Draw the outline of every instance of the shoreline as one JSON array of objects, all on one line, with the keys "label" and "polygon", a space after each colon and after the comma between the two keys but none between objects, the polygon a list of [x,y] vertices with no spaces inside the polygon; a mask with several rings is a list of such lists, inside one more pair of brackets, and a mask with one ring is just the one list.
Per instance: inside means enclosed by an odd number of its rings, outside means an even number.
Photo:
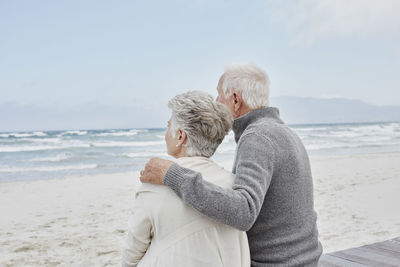
[{"label": "shoreline", "polygon": [[[134,189],[140,184],[137,172],[70,177],[53,179],[8,181],[0,183],[0,212],[4,215],[0,221],[0,241],[1,247],[0,266],[18,266],[22,265],[39,266],[99,266],[114,266],[119,264],[121,256],[121,246],[124,239],[131,207],[134,199]],[[315,209],[318,215],[318,223],[320,239],[324,247],[324,253],[372,243],[400,236],[400,214],[396,205],[399,201],[400,181],[400,153],[384,152],[370,154],[319,156],[310,156],[314,182]],[[221,165],[230,170],[233,161],[225,161]]]}]

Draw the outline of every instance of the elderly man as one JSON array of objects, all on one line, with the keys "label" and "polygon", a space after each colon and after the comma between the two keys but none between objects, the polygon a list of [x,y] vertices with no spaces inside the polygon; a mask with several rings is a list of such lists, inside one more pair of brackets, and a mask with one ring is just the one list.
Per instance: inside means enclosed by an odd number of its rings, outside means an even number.
[{"label": "elderly man", "polygon": [[313,202],[313,186],[309,160],[304,146],[298,136],[280,120],[278,108],[269,107],[269,81],[265,72],[251,63],[230,64],[219,80],[217,101],[226,105],[234,117],[233,128],[237,147],[233,170],[236,177],[232,189],[224,189],[203,180],[200,173],[182,167],[170,161],[157,158],[152,158],[141,173],[141,181],[156,184],[163,184],[169,187],[187,204],[217,221],[247,232],[251,255],[251,266],[316,266],[323,249],[319,241]]}]

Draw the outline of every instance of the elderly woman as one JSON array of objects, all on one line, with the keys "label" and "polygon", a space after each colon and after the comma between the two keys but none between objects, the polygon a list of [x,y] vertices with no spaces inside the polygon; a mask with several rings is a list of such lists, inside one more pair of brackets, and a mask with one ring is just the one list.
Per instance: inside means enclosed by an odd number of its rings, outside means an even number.
[{"label": "elderly woman", "polygon": [[[217,223],[182,202],[180,198],[168,187],[149,184],[143,184],[137,192],[132,214],[129,221],[129,227],[123,253],[122,266],[250,266],[250,256],[247,238],[246,234],[229,226]],[[196,91],[191,91],[174,97],[168,105],[172,112],[171,118],[168,122],[168,129],[165,136],[168,154],[176,158],[178,164],[187,168],[201,172],[205,180],[223,187],[231,187],[234,180],[233,174],[225,170],[209,159],[230,129],[232,120],[229,111],[221,104],[214,101],[210,95]]]}]

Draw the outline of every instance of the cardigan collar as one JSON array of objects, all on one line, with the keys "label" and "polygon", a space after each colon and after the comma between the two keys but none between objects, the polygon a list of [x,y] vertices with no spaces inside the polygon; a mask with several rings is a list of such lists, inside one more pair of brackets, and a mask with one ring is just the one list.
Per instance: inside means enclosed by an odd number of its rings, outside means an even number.
[{"label": "cardigan collar", "polygon": [[279,116],[279,109],[274,107],[263,107],[265,108],[261,108],[252,110],[244,115],[234,120],[232,127],[232,129],[234,133],[236,143],[237,143],[245,129],[251,124],[261,118],[270,118],[279,121],[281,124],[282,122]]}]

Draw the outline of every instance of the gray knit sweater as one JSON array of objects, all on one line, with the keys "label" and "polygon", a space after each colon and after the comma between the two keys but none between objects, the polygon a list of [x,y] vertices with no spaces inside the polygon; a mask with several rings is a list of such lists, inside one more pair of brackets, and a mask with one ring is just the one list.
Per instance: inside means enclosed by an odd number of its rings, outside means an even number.
[{"label": "gray knit sweater", "polygon": [[316,216],[313,205],[313,186],[309,160],[305,148],[298,136],[281,121],[278,109],[270,107],[254,110],[235,120],[233,126],[237,148],[233,171],[237,175],[232,189],[224,189],[203,180],[201,174],[174,164],[169,169],[164,179],[164,184],[173,189],[184,202],[217,221],[247,231],[250,248],[252,266],[316,266],[322,251],[322,247],[318,239]]}]

